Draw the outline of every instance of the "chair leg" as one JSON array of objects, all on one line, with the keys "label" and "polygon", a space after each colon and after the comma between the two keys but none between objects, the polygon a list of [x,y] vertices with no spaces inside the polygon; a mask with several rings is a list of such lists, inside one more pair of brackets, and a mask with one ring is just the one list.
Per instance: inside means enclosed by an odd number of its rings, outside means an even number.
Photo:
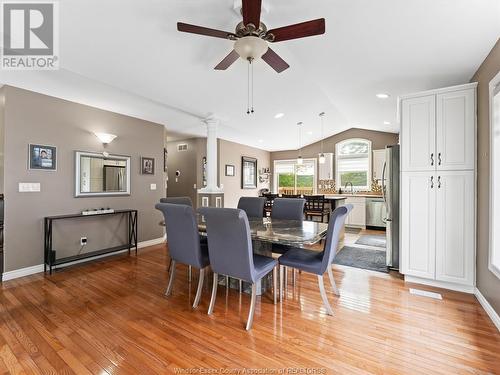
[{"label": "chair leg", "polygon": [[333,311],[329,303],[326,293],[324,285],[323,275],[318,275],[318,281],[321,297],[322,297],[323,303],[328,315],[333,315]]},{"label": "chair leg", "polygon": [[241,295],[242,291],[242,280],[239,280],[239,292]]},{"label": "chair leg", "polygon": [[172,267],[172,261],[174,260],[170,259],[169,264],[167,271],[169,274],[170,272],[170,271]]},{"label": "chair leg", "polygon": [[246,329],[247,331],[251,329],[252,327],[255,309],[256,299],[257,290],[256,285],[254,282],[252,285],[252,291],[250,308],[247,322]]},{"label": "chair leg", "polygon": [[279,287],[279,300],[282,301],[283,299],[283,292],[284,274],[284,266],[281,266],[280,264],[279,269],[280,280]]},{"label": "chair leg", "polygon": [[197,290],[195,298],[193,305],[193,308],[197,308],[198,305],[201,297],[203,284],[204,280],[205,269],[200,269],[199,273],[199,277]]},{"label": "chair leg", "polygon": [[230,281],[229,276],[226,276],[225,279],[226,285],[226,289],[230,288],[229,287],[229,279]]},{"label": "chair leg", "polygon": [[284,287],[285,291],[287,290],[288,280],[288,269],[285,265],[284,270]]},{"label": "chair leg", "polygon": [[208,315],[211,315],[213,312],[216,298],[218,282],[218,274],[214,272],[213,275],[213,280],[212,293],[208,311]]},{"label": "chair leg", "polygon": [[171,269],[169,281],[166,292],[165,293],[166,296],[170,296],[173,287],[174,277],[175,279],[176,266],[176,262],[177,261],[173,260],[171,262]]},{"label": "chair leg", "polygon": [[273,282],[273,300],[274,304],[277,304],[277,291],[278,279],[277,281],[278,275],[277,267],[276,265],[273,269],[273,276],[272,274]]},{"label": "chair leg", "polygon": [[327,268],[328,272],[329,279],[331,284],[331,286],[335,295],[339,296],[340,295],[334,279],[332,269],[330,264]]},{"label": "chair leg", "polygon": [[292,268],[292,284],[294,288],[296,285],[296,280],[297,270],[294,268]]},{"label": "chair leg", "polygon": [[188,280],[190,284],[192,280],[192,267],[190,264],[188,267]]}]

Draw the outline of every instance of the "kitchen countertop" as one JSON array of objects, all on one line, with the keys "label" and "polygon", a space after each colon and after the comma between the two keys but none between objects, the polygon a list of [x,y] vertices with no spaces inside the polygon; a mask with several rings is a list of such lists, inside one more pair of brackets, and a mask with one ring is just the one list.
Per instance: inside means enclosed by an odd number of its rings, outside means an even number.
[{"label": "kitchen countertop", "polygon": [[382,194],[376,193],[356,193],[354,194],[325,194],[325,198],[332,199],[344,199],[350,197],[355,197],[374,198],[383,198]]}]

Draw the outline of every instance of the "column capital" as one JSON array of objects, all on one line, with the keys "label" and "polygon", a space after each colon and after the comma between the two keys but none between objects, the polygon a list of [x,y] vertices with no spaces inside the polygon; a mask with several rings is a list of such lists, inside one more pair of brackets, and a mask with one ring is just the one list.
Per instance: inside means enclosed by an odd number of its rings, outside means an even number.
[{"label": "column capital", "polygon": [[220,124],[220,120],[219,118],[215,116],[215,114],[210,113],[208,116],[201,121],[208,127],[216,127]]}]

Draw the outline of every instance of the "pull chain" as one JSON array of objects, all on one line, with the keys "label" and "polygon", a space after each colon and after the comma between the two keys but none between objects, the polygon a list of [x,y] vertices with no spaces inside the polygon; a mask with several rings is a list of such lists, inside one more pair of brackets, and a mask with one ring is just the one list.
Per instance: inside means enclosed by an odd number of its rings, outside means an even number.
[{"label": "pull chain", "polygon": [[250,114],[250,61],[249,59],[249,64],[247,67],[247,114]]},{"label": "pull chain", "polygon": [[250,59],[251,71],[251,112],[253,115],[254,111],[254,67],[252,63],[253,62],[253,58],[251,61]]}]

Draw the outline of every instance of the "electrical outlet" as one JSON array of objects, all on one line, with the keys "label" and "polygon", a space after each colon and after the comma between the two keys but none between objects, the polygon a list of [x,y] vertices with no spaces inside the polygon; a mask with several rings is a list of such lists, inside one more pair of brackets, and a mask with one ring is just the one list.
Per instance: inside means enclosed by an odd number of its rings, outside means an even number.
[{"label": "electrical outlet", "polygon": [[80,241],[80,245],[83,246],[87,245],[87,237],[81,237]]}]

